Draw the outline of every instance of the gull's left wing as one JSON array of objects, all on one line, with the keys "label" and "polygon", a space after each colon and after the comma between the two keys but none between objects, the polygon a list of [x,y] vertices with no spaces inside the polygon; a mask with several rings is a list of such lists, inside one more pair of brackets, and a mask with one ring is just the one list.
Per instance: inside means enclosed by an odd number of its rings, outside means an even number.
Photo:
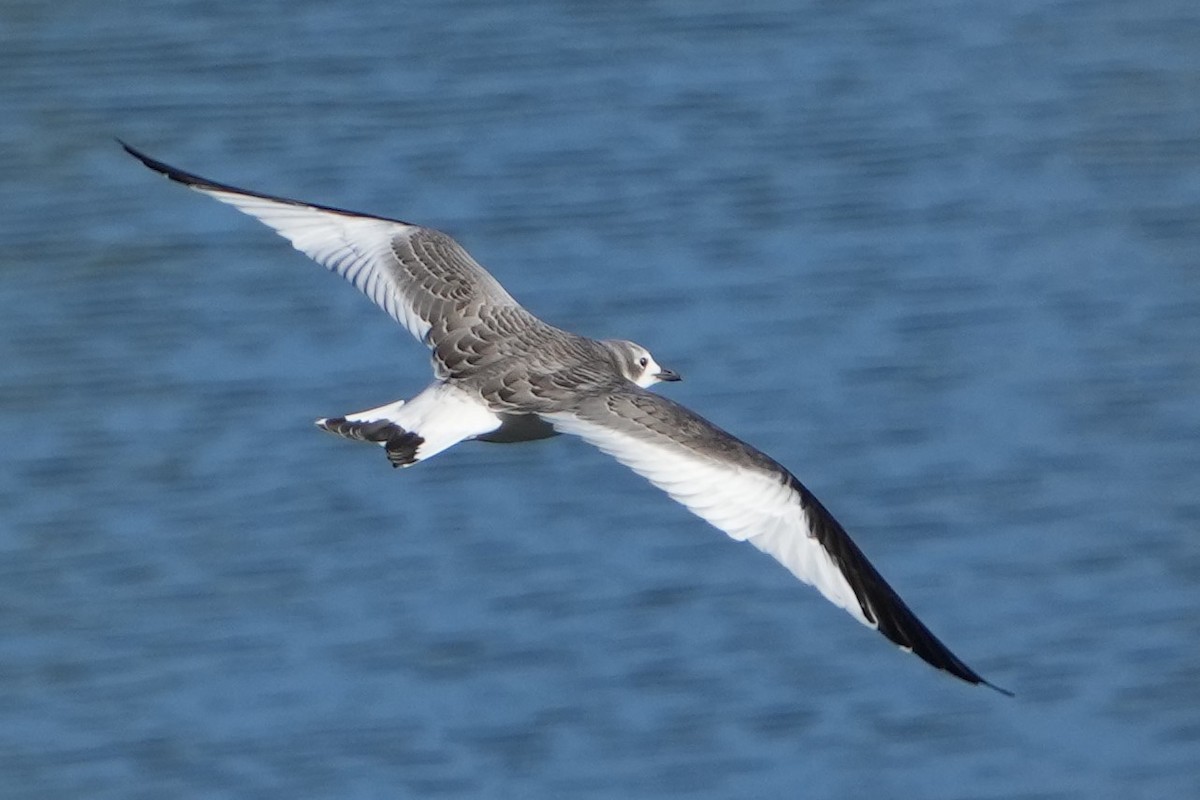
[{"label": "gull's left wing", "polygon": [[246,190],[198,176],[157,160],[122,142],[124,149],[150,169],[254,217],[292,243],[295,248],[348,281],[434,351],[434,357],[445,374],[463,375],[503,355],[495,352],[492,340],[512,327],[542,324],[528,312],[463,248],[446,233],[401,221]]}]

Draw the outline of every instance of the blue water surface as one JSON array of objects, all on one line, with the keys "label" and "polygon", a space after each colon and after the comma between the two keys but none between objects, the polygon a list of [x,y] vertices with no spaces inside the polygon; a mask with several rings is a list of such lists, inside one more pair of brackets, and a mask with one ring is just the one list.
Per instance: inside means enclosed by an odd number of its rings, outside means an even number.
[{"label": "blue water surface", "polygon": [[[1200,5],[1181,2],[530,2],[36,2],[0,1],[0,798],[11,798],[1116,798],[1188,798],[1200,784]],[[391,471],[379,452],[320,434],[310,421],[416,394],[430,378],[424,350],[368,302],[251,219],[157,178],[119,151],[116,135],[184,168],[250,188],[417,221],[451,231],[535,314],[588,335],[634,338],[687,380],[661,389],[784,462],[819,495],[922,617],[975,669],[1018,694],[1014,700],[943,677],[854,622],[752,548],[728,540],[600,453],[568,437],[511,447],[466,443],[410,470]]]}]

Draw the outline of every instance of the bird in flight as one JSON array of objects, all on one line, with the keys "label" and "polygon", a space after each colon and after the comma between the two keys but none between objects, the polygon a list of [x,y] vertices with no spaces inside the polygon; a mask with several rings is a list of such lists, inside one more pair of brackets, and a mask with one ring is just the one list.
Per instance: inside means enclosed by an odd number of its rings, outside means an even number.
[{"label": "bird in flight", "polygon": [[177,169],[120,142],[125,150],[148,168],[258,219],[310,258],[350,282],[430,349],[435,381],[413,398],[342,416],[316,420],[324,431],[382,447],[393,467],[409,467],[463,440],[517,442],[573,433],[618,460],[716,528],[765,552],[854,618],[933,666],[965,681],[1011,694],[981,677],[954,654],[914,614],[817,498],[781,464],[679,404],[647,389],[660,382],[680,380],[678,373],[660,366],[647,349],[628,340],[594,340],[549,325],[527,311],[451,237],[439,231],[406,222],[244,190]]}]

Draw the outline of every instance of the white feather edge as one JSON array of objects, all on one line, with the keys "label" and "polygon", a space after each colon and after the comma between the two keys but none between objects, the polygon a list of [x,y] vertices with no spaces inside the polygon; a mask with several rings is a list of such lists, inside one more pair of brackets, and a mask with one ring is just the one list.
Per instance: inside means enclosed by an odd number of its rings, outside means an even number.
[{"label": "white feather edge", "polygon": [[779,476],[689,451],[672,443],[641,438],[564,412],[541,415],[559,431],[578,436],[636,472],[694,513],[735,540],[746,541],[783,564],[795,577],[817,589],[824,597],[870,628],[878,627],[864,615],[852,585],[813,535],[799,494]]},{"label": "white feather edge", "polygon": [[189,185],[193,189],[254,217],[291,243],[293,247],[351,283],[421,341],[432,326],[414,311],[390,276],[387,266],[395,260],[391,242],[395,236],[411,234],[421,228],[396,221],[317,208],[298,202],[272,199],[250,194],[198,185]]}]

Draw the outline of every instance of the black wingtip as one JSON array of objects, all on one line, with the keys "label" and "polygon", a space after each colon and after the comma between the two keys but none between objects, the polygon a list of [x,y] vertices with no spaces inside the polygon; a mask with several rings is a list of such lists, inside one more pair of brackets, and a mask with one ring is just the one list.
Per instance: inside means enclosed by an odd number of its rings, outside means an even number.
[{"label": "black wingtip", "polygon": [[812,534],[835,562],[857,596],[864,617],[875,624],[878,631],[894,643],[913,653],[932,666],[973,685],[983,685],[1006,696],[1015,696],[1011,692],[984,679],[959,658],[925,626],[874,567],[833,516],[802,483],[789,474],[792,488],[799,493],[802,506],[808,516]]},{"label": "black wingtip", "polygon": [[139,161],[148,168],[176,182],[190,187],[220,189],[235,191],[243,191],[182,170],[153,158],[122,140],[118,138],[116,140],[127,153]]},{"label": "black wingtip", "polygon": [[128,143],[116,136],[115,141],[123,148],[125,152],[142,162],[146,166],[161,172],[161,167],[165,166],[151,158]]},{"label": "black wingtip", "polygon": [[148,168],[175,182],[199,191],[211,193],[226,193],[260,198],[265,200],[353,217],[375,219],[407,226],[413,225],[403,220],[358,212],[334,206],[306,202],[286,197],[249,190],[210,179],[175,167],[151,157],[119,138],[114,137],[125,151]]}]

